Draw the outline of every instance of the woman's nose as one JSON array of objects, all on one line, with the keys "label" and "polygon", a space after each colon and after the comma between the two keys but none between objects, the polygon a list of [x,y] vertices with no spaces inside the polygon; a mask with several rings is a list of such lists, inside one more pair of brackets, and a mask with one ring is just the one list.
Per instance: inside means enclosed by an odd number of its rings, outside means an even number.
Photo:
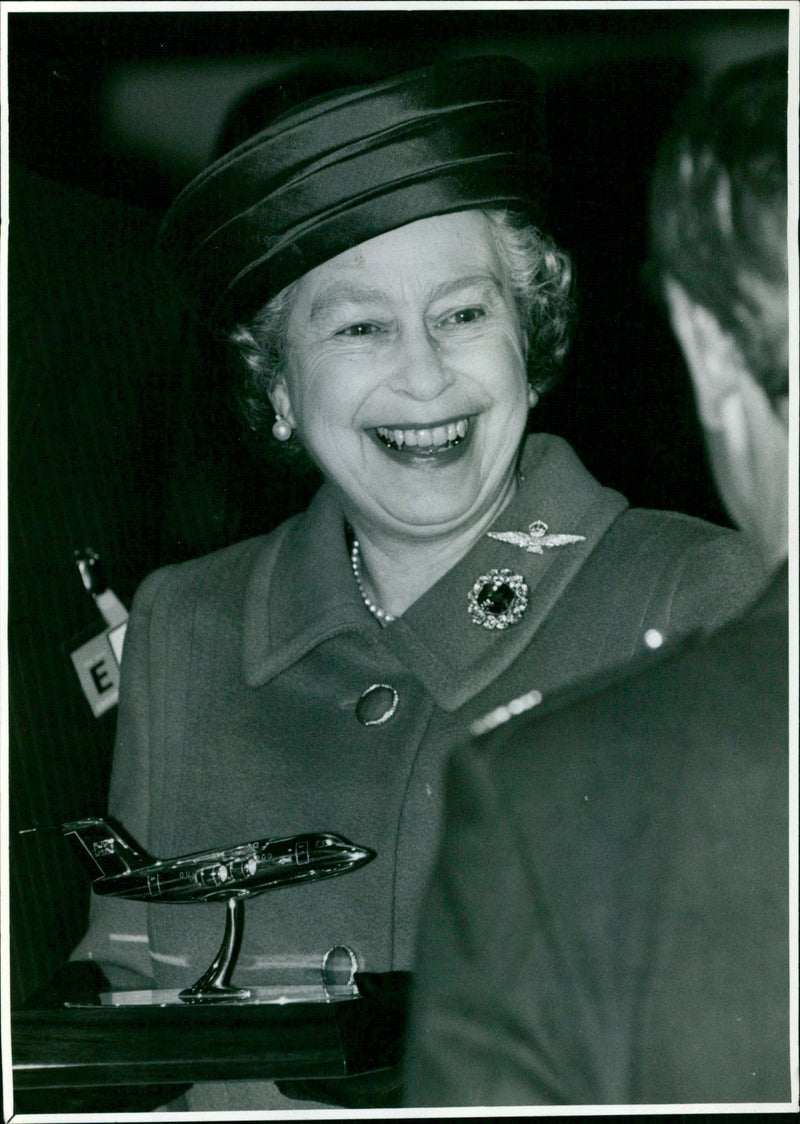
[{"label": "woman's nose", "polygon": [[398,346],[397,367],[393,380],[393,389],[416,399],[424,401],[436,398],[453,380],[444,361],[440,344],[425,325],[404,328]]}]

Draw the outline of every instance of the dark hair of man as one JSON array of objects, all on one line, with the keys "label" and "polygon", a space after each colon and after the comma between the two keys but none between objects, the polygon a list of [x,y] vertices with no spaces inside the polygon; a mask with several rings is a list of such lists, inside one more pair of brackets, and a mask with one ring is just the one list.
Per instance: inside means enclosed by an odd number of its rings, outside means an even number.
[{"label": "dark hair of man", "polygon": [[[773,400],[788,391],[788,366],[786,358],[787,240],[787,61],[784,55],[763,57],[730,69],[693,96],[680,109],[673,127],[660,147],[651,187],[650,210],[651,254],[657,275],[675,277],[694,300],[708,308],[735,338],[752,373]],[[775,315],[754,295],[767,294]]]}]

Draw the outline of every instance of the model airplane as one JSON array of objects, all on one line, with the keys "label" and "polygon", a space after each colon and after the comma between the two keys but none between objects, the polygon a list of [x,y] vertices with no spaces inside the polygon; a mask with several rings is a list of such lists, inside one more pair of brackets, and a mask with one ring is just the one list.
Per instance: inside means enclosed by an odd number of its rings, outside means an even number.
[{"label": "model airplane", "polygon": [[101,817],[65,823],[60,830],[75,843],[77,851],[90,875],[94,893],[154,902],[180,902],[209,901],[252,896],[286,885],[340,875],[367,863],[374,857],[374,851],[353,845],[333,833],[317,833],[266,839],[164,860],[150,856],[121,828]]},{"label": "model airplane", "polygon": [[330,831],[261,840],[160,860],[144,851],[121,827],[104,818],[89,818],[63,824],[60,832],[73,841],[78,854],[89,873],[94,893],[153,902],[191,903],[222,900],[228,904],[225,935],[219,951],[208,971],[193,985],[179,994],[184,1001],[199,1002],[249,998],[249,991],[228,986],[242,936],[244,900],[266,891],[344,874],[371,861],[376,853],[368,848],[357,846]]}]

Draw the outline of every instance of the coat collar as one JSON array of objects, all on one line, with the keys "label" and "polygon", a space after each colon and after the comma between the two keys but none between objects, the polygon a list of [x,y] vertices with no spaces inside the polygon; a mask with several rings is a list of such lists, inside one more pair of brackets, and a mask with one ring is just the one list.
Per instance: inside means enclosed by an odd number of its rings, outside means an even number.
[{"label": "coat collar", "polygon": [[[278,551],[265,549],[257,560],[249,582],[245,605],[244,668],[246,683],[256,687],[279,674],[321,643],[345,632],[359,632],[368,643],[386,646],[420,681],[442,709],[456,710],[500,675],[528,644],[609,526],[628,505],[624,497],[597,484],[564,440],[540,433],[527,439],[521,466],[523,480],[512,500],[498,518],[493,530],[526,532],[535,519],[548,523],[549,532],[582,535],[586,540],[535,554],[483,535],[471,550],[435,585],[391,625],[383,629],[365,609],[353,579],[345,537],[344,518],[333,489],[324,484],[305,513],[286,524]],[[529,588],[529,605],[520,621],[504,630],[489,630],[475,624],[468,614],[468,596],[476,579],[494,569],[506,568],[522,576]]]}]

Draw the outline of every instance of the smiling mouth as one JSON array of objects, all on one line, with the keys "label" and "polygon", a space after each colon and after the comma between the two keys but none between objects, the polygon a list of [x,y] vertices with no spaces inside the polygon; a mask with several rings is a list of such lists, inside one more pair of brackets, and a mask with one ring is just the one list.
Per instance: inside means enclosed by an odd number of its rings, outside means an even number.
[{"label": "smiling mouth", "polygon": [[406,452],[416,456],[437,454],[456,447],[463,442],[470,430],[470,422],[467,417],[430,427],[376,427],[375,432],[380,442],[388,448],[397,452]]}]

